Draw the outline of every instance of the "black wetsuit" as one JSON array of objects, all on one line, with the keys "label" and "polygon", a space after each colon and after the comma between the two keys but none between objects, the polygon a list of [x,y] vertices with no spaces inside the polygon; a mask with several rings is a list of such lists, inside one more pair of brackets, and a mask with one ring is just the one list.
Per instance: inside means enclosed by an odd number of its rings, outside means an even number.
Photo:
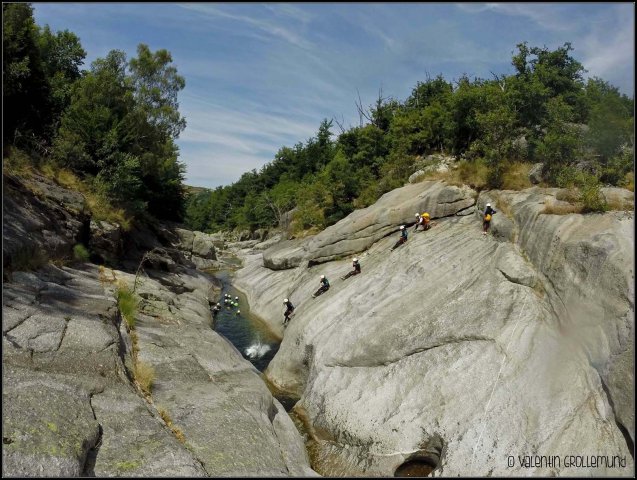
[{"label": "black wetsuit", "polygon": [[492,207],[488,206],[485,210],[483,217],[484,221],[483,222],[483,230],[486,232],[488,229],[490,224],[490,220],[486,220],[486,216],[489,215],[493,216],[496,212]]},{"label": "black wetsuit", "polygon": [[284,314],[284,324],[288,322],[289,320],[290,315],[294,312],[294,308],[295,308],[291,303],[290,301],[287,302],[283,304],[286,306],[286,310]]},{"label": "black wetsuit", "polygon": [[354,275],[360,274],[361,272],[361,268],[359,262],[357,261],[358,262],[353,262],[353,266],[354,270],[350,271],[348,274],[341,278],[344,280]]}]

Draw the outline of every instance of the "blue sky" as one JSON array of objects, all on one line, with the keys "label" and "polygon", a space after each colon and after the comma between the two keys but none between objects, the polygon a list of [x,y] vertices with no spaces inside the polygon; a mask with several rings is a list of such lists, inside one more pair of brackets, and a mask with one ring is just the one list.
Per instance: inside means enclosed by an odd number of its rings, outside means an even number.
[{"label": "blue sky", "polygon": [[242,173],[270,162],[280,147],[305,141],[315,134],[322,119],[335,117],[347,127],[359,124],[355,102],[359,94],[364,105],[371,105],[382,87],[383,94],[404,101],[418,81],[441,74],[450,82],[466,73],[470,78],[512,73],[511,56],[518,42],[553,49],[571,41],[574,56],[588,71],[587,75],[601,77],[631,97],[634,93],[634,3],[621,3],[175,3],[33,3],[35,18],[39,25],[49,24],[54,31],[68,29],[78,35],[87,54],[86,64],[116,48],[134,57],[138,43],[147,43],[152,50],[169,49],[178,72],[186,78],[186,86],[179,96],[180,110],[188,125],[178,140],[181,161],[187,166],[186,184],[212,188],[237,181]]}]

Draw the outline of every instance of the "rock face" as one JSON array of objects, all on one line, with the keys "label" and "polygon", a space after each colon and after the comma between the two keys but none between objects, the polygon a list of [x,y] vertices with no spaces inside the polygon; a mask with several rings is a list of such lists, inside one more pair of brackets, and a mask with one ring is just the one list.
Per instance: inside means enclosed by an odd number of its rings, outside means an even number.
[{"label": "rock face", "polygon": [[122,231],[119,225],[114,224],[107,222],[98,222],[90,220],[90,238],[88,244],[89,249],[94,255],[98,255],[103,262],[112,263],[116,262],[123,252],[123,238]]},{"label": "rock face", "polygon": [[[89,217],[85,213],[85,200],[79,193],[64,189],[36,174],[27,181],[16,176],[3,174],[3,267],[20,268],[26,265],[44,264],[48,259],[57,259],[72,256],[73,246],[78,243],[87,243],[89,234]],[[32,191],[38,192],[35,196]]]},{"label": "rock face", "polygon": [[272,246],[265,251],[263,255],[263,265],[273,270],[283,270],[296,267],[302,263],[307,253],[305,246],[309,238],[301,238],[303,239],[285,240],[280,242]]},{"label": "rock face", "polygon": [[[90,237],[90,219],[77,220],[78,212],[56,202],[67,194],[58,190],[41,200],[35,197],[16,180],[5,191],[4,204],[12,213],[5,218],[5,264],[10,266],[3,285],[3,476],[156,476],[179,477],[216,476],[313,476],[302,439],[284,408],[271,394],[254,367],[229,342],[213,331],[209,302],[217,300],[219,287],[211,278],[198,271],[184,253],[206,260],[215,259],[215,249],[204,234],[177,232],[172,228],[154,231],[151,227],[132,232],[125,238],[131,273],[87,264],[58,267],[49,264],[31,272],[20,271],[15,260],[20,239],[45,249],[50,238],[39,231],[48,227],[47,220],[66,218],[65,228],[52,231],[61,249],[70,249],[84,228]],[[133,330],[121,319],[115,293],[123,283],[134,289],[139,303]],[[143,395],[140,386],[145,372],[154,379],[150,397]],[[92,245],[105,245],[105,250],[112,251],[104,237]],[[146,255],[143,270],[135,271],[142,255]],[[184,246],[179,238],[193,239]]]},{"label": "rock face", "polygon": [[295,241],[272,247],[263,254],[264,264],[275,270],[297,267],[306,261],[312,264],[322,263],[363,251],[382,238],[398,230],[401,224],[411,225],[415,223],[415,213],[429,212],[432,219],[454,215],[463,210],[467,209],[475,203],[476,192],[467,187],[461,188],[438,182],[425,181],[417,184],[411,184],[384,194],[373,206],[352,212],[347,219],[327,228],[307,241]]},{"label": "rock face", "polygon": [[195,232],[178,228],[173,229],[179,238],[173,240],[173,247],[183,251],[187,259],[191,260],[197,268],[209,268],[217,265],[217,258],[215,244],[219,241],[210,235],[196,231]]},{"label": "rock face", "polygon": [[[294,410],[314,428],[314,468],[323,475],[391,476],[404,465],[436,466],[436,475],[450,476],[573,475],[634,475],[632,444],[634,440],[633,358],[634,314],[634,220],[631,212],[560,216],[542,214],[544,204],[557,190],[536,188],[520,192],[487,192],[480,195],[472,215],[443,218],[428,232],[411,233],[408,243],[389,253],[396,238],[376,237],[359,257],[363,273],[343,281],[338,278],[351,268],[350,259],[336,260],[336,232],[393,231],[418,209],[446,217],[433,208],[443,202],[408,207],[379,228],[378,218],[389,214],[383,200],[362,212],[356,212],[307,242],[308,255],[325,262],[311,267],[301,264],[293,270],[279,271],[266,268],[258,250],[246,256],[244,268],[237,273],[236,284],[248,293],[251,309],[284,335],[279,351],[265,372],[270,382],[300,399]],[[564,464],[565,456],[591,454],[622,457],[624,466],[571,467]],[[560,455],[562,463],[528,468],[507,465],[507,455]],[[498,212],[492,222],[492,235],[481,235],[482,208],[488,200]],[[296,313],[285,331],[282,327],[284,295],[296,306]],[[321,273],[333,284],[328,292],[312,300]],[[414,196],[437,198],[424,189]]]},{"label": "rock face", "polygon": [[[170,432],[131,386],[123,359],[130,355],[120,338],[121,322],[114,297],[106,293],[99,280],[97,266],[87,266],[80,269],[50,267],[35,273],[14,273],[12,281],[4,284],[3,311],[3,475],[14,476],[126,476],[132,474],[153,474],[181,476],[201,476],[205,474],[198,461]],[[163,459],[172,454],[177,461],[168,463]]]},{"label": "rock face", "polygon": [[[259,376],[259,372],[226,340],[211,329],[212,320],[208,304],[217,296],[206,277],[193,271],[171,274],[149,271],[150,278],[143,278],[138,284],[137,292],[141,298],[135,329],[138,337],[139,359],[154,368],[155,374],[152,395],[154,405],[160,411],[165,411],[185,437],[185,444],[201,464],[207,476],[304,476],[313,474],[301,438],[283,407],[272,396]],[[134,281],[134,275],[116,271],[113,275],[131,285]],[[176,280],[181,281],[180,294],[175,294],[173,286]]]}]

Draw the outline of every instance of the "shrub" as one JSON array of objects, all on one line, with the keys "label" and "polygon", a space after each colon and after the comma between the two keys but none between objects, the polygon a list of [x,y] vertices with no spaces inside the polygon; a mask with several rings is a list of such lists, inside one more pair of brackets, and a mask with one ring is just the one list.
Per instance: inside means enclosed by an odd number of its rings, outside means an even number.
[{"label": "shrub", "polygon": [[89,259],[90,255],[88,251],[84,245],[82,244],[76,244],[73,248],[73,250],[74,258],[79,261],[83,262],[87,262]]},{"label": "shrub", "polygon": [[609,161],[603,166],[600,179],[603,183],[620,186],[623,184],[627,174],[632,173],[634,162],[634,155],[632,149],[628,149],[624,149],[618,154],[609,159]]},{"label": "shrub", "polygon": [[562,203],[558,204],[550,201],[547,201],[541,213],[546,214],[561,215],[565,215],[573,213],[582,213],[582,206],[568,203]]},{"label": "shrub", "polygon": [[502,188],[508,190],[522,190],[533,186],[529,179],[529,172],[533,165],[532,163],[522,162],[514,162],[505,165],[502,176]]},{"label": "shrub", "polygon": [[635,174],[634,176],[634,171],[632,171],[625,174],[624,180],[622,183],[622,187],[634,192],[634,180]]},{"label": "shrub", "polygon": [[135,316],[137,312],[138,300],[134,293],[124,284],[119,284],[117,290],[116,295],[120,312],[131,330],[135,325]]},{"label": "shrub", "polygon": [[592,212],[603,212],[608,210],[608,205],[601,191],[601,185],[597,178],[591,175],[584,174],[579,182],[579,189],[580,195],[579,200],[583,208],[583,213]]},{"label": "shrub", "polygon": [[23,176],[29,176],[32,172],[32,162],[28,155],[23,151],[14,147],[7,147],[8,152],[7,156],[3,156],[3,172]]},{"label": "shrub", "polygon": [[423,180],[440,180],[452,185],[460,186],[464,185],[468,185],[476,190],[480,190],[486,187],[489,174],[489,169],[486,163],[483,159],[478,159],[474,160],[463,160],[459,162],[455,168],[445,172],[434,172],[426,173]]}]

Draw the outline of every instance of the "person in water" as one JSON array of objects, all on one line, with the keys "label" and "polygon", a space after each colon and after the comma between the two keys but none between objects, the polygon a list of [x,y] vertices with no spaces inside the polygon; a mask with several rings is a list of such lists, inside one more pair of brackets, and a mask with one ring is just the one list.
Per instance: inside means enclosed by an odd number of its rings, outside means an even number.
[{"label": "person in water", "polygon": [[353,270],[341,278],[343,280],[345,280],[350,277],[361,273],[361,267],[357,258],[353,258]]},{"label": "person in water", "polygon": [[289,299],[285,298],[283,302],[283,303],[286,307],[286,311],[284,313],[284,321],[283,325],[285,326],[289,322],[290,318],[293,313],[295,308]]},{"label": "person in water", "polygon": [[314,298],[329,290],[330,286],[329,282],[325,275],[321,275],[320,280],[320,284],[321,284],[319,288],[312,296]]},{"label": "person in water", "polygon": [[406,227],[405,226],[401,226],[400,228],[401,232],[401,236],[394,246],[391,249],[391,251],[395,250],[398,247],[406,242],[407,242],[407,236],[408,236]]}]

